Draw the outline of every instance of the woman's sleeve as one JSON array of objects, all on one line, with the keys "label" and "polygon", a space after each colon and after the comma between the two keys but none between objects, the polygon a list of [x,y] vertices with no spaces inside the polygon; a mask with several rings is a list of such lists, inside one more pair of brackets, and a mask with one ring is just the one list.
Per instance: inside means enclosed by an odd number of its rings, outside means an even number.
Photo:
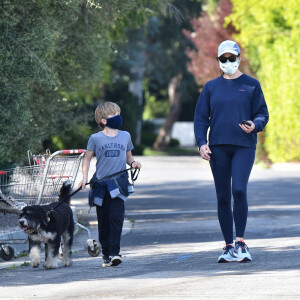
[{"label": "woman's sleeve", "polygon": [[262,131],[268,122],[269,118],[268,108],[267,107],[262,90],[260,84],[258,84],[255,88],[252,104],[252,110],[251,114],[252,116],[252,120],[255,125],[255,130],[254,128],[253,133],[256,133]]},{"label": "woman's sleeve", "polygon": [[210,125],[210,95],[209,91],[208,84],[206,84],[203,89],[200,95],[196,106],[194,118],[194,132],[196,140],[196,142],[199,148],[203,145],[208,143],[207,142],[207,131]]}]

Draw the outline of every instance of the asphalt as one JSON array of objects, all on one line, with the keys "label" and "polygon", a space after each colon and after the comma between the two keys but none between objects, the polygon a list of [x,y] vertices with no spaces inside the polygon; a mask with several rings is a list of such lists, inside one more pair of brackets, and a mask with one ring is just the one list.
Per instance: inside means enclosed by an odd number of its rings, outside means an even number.
[{"label": "asphalt", "polygon": [[[101,269],[101,257],[89,257],[86,248],[87,233],[83,230],[76,234],[73,249],[73,265],[69,268],[59,268],[55,270],[33,269],[24,263],[28,262],[28,257],[20,257],[8,262],[0,261],[0,299],[153,299],[214,299],[221,297],[241,297],[245,299],[300,299],[299,277],[300,273],[300,164],[275,164],[269,170],[254,165],[248,188],[249,214],[245,238],[253,258],[252,263],[240,264],[236,263],[224,264],[217,264],[217,258],[222,250],[223,242],[217,218],[215,190],[208,163],[197,157],[139,157],[143,167],[135,187],[135,194],[126,202],[126,217],[121,244],[123,259],[123,264],[114,268]],[[72,200],[79,222],[90,229],[92,237],[97,239],[97,227],[95,210],[88,212],[87,199],[88,189],[77,194]]]}]

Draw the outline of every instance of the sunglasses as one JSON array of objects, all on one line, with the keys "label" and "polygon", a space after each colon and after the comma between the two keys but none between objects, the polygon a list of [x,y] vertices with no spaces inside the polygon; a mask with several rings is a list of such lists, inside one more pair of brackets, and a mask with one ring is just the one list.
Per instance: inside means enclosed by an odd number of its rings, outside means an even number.
[{"label": "sunglasses", "polygon": [[233,55],[229,57],[225,57],[223,56],[217,57],[217,60],[221,62],[222,63],[226,63],[228,59],[229,62],[235,62],[236,60],[239,56]]}]

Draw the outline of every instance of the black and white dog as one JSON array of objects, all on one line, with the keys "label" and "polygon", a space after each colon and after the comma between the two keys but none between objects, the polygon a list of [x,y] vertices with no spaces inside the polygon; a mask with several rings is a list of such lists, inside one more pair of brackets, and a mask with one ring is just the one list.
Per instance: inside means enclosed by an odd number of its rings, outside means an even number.
[{"label": "black and white dog", "polygon": [[28,234],[30,254],[29,255],[33,269],[39,266],[41,259],[40,257],[41,243],[45,243],[45,261],[44,268],[49,269],[58,268],[58,257],[61,240],[61,236],[63,239],[63,251],[62,266],[70,266],[71,262],[71,248],[73,240],[74,225],[73,214],[70,205],[70,198],[72,186],[70,181],[66,181],[61,188],[59,198],[59,202],[55,202],[48,205],[37,205],[27,206],[23,208],[20,214],[18,222],[20,227]]}]

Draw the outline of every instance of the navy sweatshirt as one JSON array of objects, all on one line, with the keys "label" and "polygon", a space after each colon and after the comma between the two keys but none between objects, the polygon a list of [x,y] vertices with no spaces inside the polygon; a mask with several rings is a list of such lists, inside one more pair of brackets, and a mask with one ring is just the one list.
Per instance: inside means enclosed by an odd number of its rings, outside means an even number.
[{"label": "navy sweatshirt", "polygon": [[[257,132],[262,131],[267,123],[269,118],[268,110],[260,84],[257,80],[243,73],[241,76],[235,79],[226,79],[221,76],[213,80],[207,82],[204,87],[197,102],[194,119],[194,130],[197,144],[199,148],[203,145],[207,143],[207,131],[210,126],[209,137],[209,146],[213,145],[226,144],[242,146],[256,149],[257,137]],[[244,120],[252,120],[255,125],[255,129],[249,135],[238,126]]]}]

